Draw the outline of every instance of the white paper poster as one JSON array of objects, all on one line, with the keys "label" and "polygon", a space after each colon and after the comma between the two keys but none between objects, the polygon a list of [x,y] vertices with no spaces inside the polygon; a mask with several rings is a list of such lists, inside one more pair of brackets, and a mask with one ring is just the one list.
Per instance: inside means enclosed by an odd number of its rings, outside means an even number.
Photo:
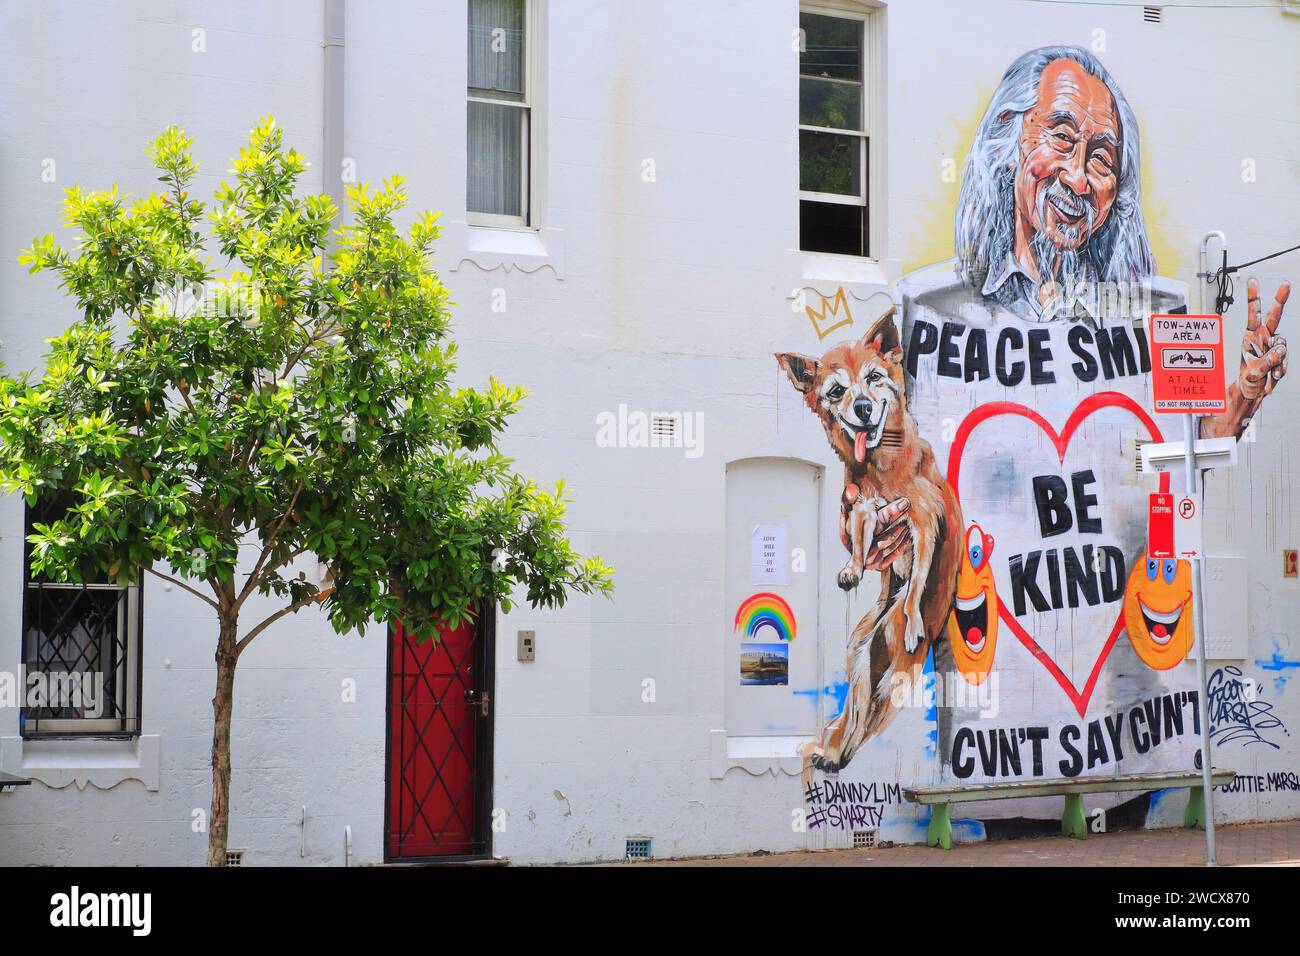
[{"label": "white paper poster", "polygon": [[751,548],[751,585],[756,586],[788,585],[788,569],[784,557],[786,553],[786,526],[782,524],[766,525],[756,525],[752,535]]}]

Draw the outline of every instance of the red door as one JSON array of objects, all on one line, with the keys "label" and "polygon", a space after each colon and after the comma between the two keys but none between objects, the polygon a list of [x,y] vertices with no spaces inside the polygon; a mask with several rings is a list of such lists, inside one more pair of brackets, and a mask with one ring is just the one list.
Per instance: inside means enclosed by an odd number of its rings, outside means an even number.
[{"label": "red door", "polygon": [[490,855],[491,718],[490,635],[492,614],[482,614],[479,621],[443,632],[438,640],[418,645],[398,624],[392,625],[390,638],[385,859],[472,858]]}]

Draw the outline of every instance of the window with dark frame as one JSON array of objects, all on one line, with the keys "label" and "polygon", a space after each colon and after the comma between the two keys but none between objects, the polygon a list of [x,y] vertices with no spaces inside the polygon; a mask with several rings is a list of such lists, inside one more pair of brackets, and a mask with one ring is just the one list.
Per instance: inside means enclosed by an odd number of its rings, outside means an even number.
[{"label": "window with dark frame", "polygon": [[801,44],[799,62],[800,250],[866,257],[870,255],[868,206],[869,142],[866,78],[866,19],[820,12],[800,11]]},{"label": "window with dark frame", "polygon": [[467,214],[472,225],[529,226],[529,183],[531,103],[527,26],[530,0],[468,0]]},{"label": "window with dark frame", "polygon": [[[101,579],[61,583],[30,575],[31,544],[24,546],[23,643],[23,705],[20,711],[21,737],[136,736],[140,733],[141,675],[141,597],[139,584],[123,587]],[[66,508],[66,502],[55,499],[27,509],[25,535],[31,535],[35,522],[50,523]]]}]

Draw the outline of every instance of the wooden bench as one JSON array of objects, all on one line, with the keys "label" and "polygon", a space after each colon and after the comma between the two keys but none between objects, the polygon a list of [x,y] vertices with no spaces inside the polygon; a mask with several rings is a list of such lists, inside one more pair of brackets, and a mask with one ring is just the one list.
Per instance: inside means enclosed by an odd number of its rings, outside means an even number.
[{"label": "wooden bench", "polygon": [[[1142,774],[1126,774],[1108,777],[1034,779],[1030,781],[927,788],[903,788],[903,796],[908,801],[933,807],[927,834],[927,845],[952,849],[951,804],[991,800],[1065,795],[1065,807],[1061,822],[1062,835],[1083,839],[1088,834],[1082,799],[1084,793],[1150,791],[1174,788],[1191,788],[1184,821],[1186,827],[1204,827],[1204,798],[1201,771]],[[1230,784],[1235,777],[1234,770],[1211,770],[1212,786]]]}]

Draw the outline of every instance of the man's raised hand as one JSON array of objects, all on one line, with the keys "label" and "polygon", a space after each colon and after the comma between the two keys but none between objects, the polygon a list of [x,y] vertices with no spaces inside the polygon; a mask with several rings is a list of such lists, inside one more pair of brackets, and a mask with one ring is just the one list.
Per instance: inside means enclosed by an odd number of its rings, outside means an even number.
[{"label": "man's raised hand", "polygon": [[1276,333],[1292,287],[1285,281],[1279,287],[1274,300],[1265,318],[1261,321],[1261,305],[1258,279],[1250,278],[1247,283],[1248,321],[1242,344],[1242,354],[1238,383],[1242,396],[1250,402],[1258,402],[1270,393],[1287,371],[1287,345],[1285,339]]}]

